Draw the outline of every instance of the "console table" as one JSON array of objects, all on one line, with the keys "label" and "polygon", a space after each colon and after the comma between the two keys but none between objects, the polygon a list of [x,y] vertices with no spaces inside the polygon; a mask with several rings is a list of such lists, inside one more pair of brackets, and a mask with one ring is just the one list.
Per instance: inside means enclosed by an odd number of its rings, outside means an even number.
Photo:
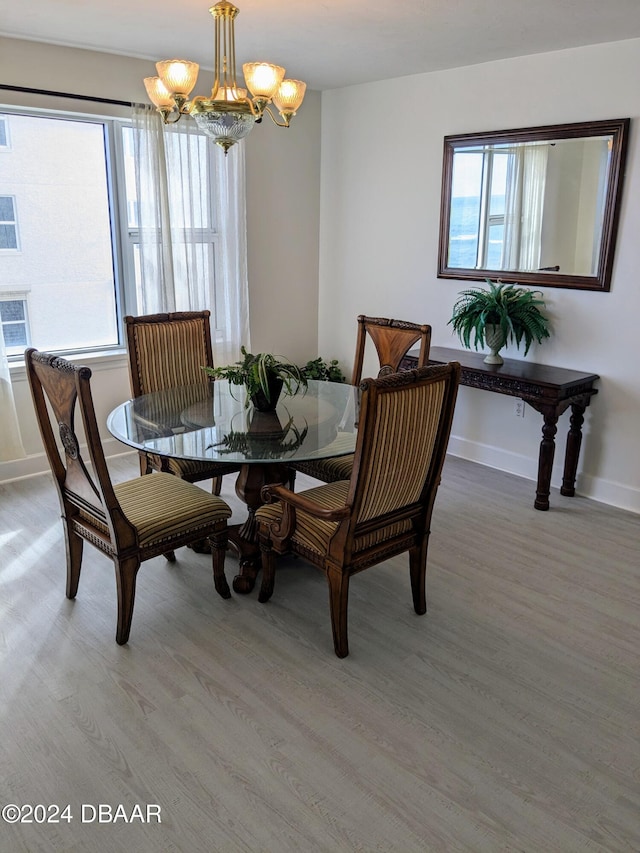
[{"label": "console table", "polygon": [[[567,437],[561,495],[575,496],[575,484],[585,411],[597,389],[593,386],[599,375],[532,363],[526,360],[504,359],[503,365],[489,365],[484,362],[484,353],[438,347],[432,347],[429,362],[436,364],[457,361],[461,364],[461,384],[467,386],[520,398],[543,416],[542,439],[540,446],[536,495],[534,507],[539,510],[548,510],[558,417],[571,406],[570,428]],[[408,369],[417,367],[418,350],[412,350],[404,357],[401,367]]]}]

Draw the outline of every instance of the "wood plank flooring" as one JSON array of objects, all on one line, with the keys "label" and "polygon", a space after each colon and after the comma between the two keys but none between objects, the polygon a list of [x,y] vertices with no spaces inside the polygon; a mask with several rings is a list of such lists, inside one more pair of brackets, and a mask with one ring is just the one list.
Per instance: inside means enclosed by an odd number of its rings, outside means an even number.
[{"label": "wood plank flooring", "polygon": [[[70,804],[71,822],[0,825],[0,851],[239,853],[347,853],[351,851],[579,853],[640,852],[640,517],[583,498],[565,499],[554,492],[550,513],[533,511],[533,483],[451,457],[446,464],[433,518],[428,575],[428,614],[418,618],[412,610],[407,558],[396,558],[352,580],[349,616],[350,656],[341,662],[333,654],[325,579],[300,559],[282,562],[271,602],[260,606],[255,592],[223,601],[214,592],[209,558],[182,548],[174,565],[159,557],[141,567],[130,642],[123,648],[115,643],[115,585],[112,564],[87,545],[77,601],[64,598],[64,549],[56,496],[48,476],[0,486],[0,804]],[[162,823],[81,821],[85,807],[159,804]],[[115,480],[138,474],[135,456],[111,460]],[[238,518],[243,513],[228,476],[222,491]],[[230,552],[225,570],[232,579],[237,562]],[[299,476],[296,489],[313,484]]]}]

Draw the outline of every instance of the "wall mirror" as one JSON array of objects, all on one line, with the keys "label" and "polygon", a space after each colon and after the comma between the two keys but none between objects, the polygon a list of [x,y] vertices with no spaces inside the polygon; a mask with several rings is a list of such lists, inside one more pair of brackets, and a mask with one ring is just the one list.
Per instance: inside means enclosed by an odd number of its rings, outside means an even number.
[{"label": "wall mirror", "polygon": [[533,285],[609,291],[630,121],[629,118],[445,137],[439,244],[438,277],[481,281],[488,278]]}]

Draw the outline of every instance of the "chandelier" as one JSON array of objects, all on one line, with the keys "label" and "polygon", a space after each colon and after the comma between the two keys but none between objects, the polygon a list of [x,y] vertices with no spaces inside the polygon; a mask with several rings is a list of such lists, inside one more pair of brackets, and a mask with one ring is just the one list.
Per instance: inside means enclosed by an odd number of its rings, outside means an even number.
[{"label": "chandelier", "polygon": [[[215,23],[215,78],[210,98],[199,96],[188,99],[196,84],[199,68],[197,63],[181,59],[167,60],[156,63],[158,76],[145,78],[144,83],[149,97],[166,124],[176,123],[184,114],[193,117],[200,131],[213,139],[226,153],[233,144],[247,136],[253,127],[267,113],[278,127],[287,127],[304,99],[306,84],[300,80],[284,79],[285,68],[265,62],[251,62],[243,65],[246,88],[238,87],[236,80],[234,22],[240,10],[226,0],[221,0],[209,9]],[[276,106],[282,121],[275,118],[270,105]]]}]

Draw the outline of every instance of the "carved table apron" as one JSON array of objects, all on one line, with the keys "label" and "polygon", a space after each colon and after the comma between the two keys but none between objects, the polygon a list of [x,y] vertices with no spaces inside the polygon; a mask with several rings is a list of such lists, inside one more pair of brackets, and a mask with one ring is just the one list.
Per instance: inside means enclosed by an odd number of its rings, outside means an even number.
[{"label": "carved table apron", "polygon": [[[461,364],[461,384],[471,387],[520,398],[543,416],[542,439],[540,446],[536,495],[534,507],[539,510],[548,510],[558,417],[571,406],[570,428],[567,437],[561,495],[575,496],[575,484],[585,410],[597,390],[593,386],[599,376],[562,368],[537,364],[524,360],[505,359],[502,365],[484,364],[484,354],[441,347],[432,347],[430,353],[430,363],[436,364],[457,361]],[[401,368],[410,369],[417,366],[417,351],[412,350],[403,360]]]}]

